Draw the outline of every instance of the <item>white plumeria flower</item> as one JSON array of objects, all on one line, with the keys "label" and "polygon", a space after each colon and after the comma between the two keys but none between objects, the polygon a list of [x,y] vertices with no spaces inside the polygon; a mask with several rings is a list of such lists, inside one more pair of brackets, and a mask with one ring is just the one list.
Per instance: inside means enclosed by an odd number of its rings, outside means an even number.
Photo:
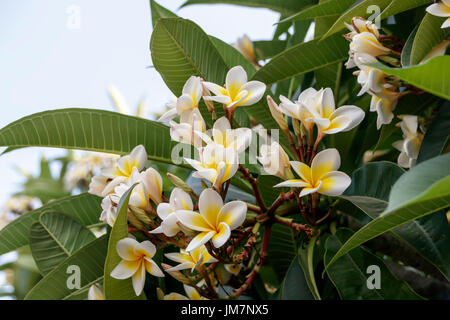
[{"label": "white plumeria flower", "polygon": [[248,60],[253,63],[256,62],[256,59],[254,47],[252,42],[249,37],[245,34],[243,36],[238,38],[237,43],[233,46],[240,52],[241,52],[244,57]]},{"label": "white plumeria flower", "polygon": [[450,0],[442,0],[442,2],[440,3],[435,3],[426,8],[426,11],[430,14],[440,17],[445,17],[447,18],[443,24],[442,24],[441,28],[446,28],[450,27]]},{"label": "white plumeria flower", "polygon": [[239,153],[243,152],[247,149],[251,142],[252,137],[252,133],[251,129],[247,128],[242,128],[232,129],[229,121],[226,117],[222,117],[216,120],[210,133],[212,137],[212,139],[206,134],[199,132],[195,133],[200,136],[206,144],[215,143],[221,145],[225,148],[231,148],[235,150]]},{"label": "white plumeria flower", "polygon": [[232,148],[226,148],[222,145],[211,143],[204,147],[199,149],[199,155],[200,161],[185,158],[186,163],[187,162],[197,171],[193,173],[193,176],[197,178],[203,178],[211,182],[214,188],[219,189],[222,184],[233,177],[237,171],[239,165],[238,152]]},{"label": "white plumeria flower", "polygon": [[161,122],[166,122],[172,120],[175,116],[179,115],[183,117],[189,117],[189,114],[198,107],[198,105],[202,96],[203,89],[202,82],[202,78],[195,76],[191,76],[187,81],[184,86],[182,90],[182,94],[176,101],[175,106],[170,109],[157,120]]},{"label": "white plumeria flower", "polygon": [[200,232],[190,242],[186,250],[187,252],[197,249],[207,242],[211,240],[214,247],[218,248],[224,245],[231,235],[231,231],[242,225],[246,217],[247,207],[245,203],[241,201],[233,201],[224,205],[222,198],[217,192],[211,189],[205,189],[201,194],[199,200],[199,209],[200,213],[189,211],[179,211],[175,212],[180,222],[188,228]]},{"label": "white plumeria flower", "polygon": [[94,284],[93,286],[92,284],[88,292],[88,300],[105,300],[105,297],[103,292],[98,286]]},{"label": "white plumeria flower", "polygon": [[365,65],[379,61],[377,59],[369,55],[365,54],[356,54],[354,59],[356,64],[360,70],[359,72],[355,72],[358,74],[357,82],[363,87],[358,94],[358,97],[369,91],[376,93],[381,92],[385,83],[385,74],[380,70],[376,68]]},{"label": "white plumeria flower", "polygon": [[[100,220],[106,223],[110,226],[112,227],[114,224],[118,214],[116,205],[115,205],[120,199],[121,198],[116,195],[108,195],[102,200],[101,205],[101,206],[103,210],[100,217]],[[113,198],[115,199],[113,202]]]},{"label": "white plumeria flower", "polygon": [[265,172],[271,175],[277,176],[285,180],[293,178],[293,175],[290,169],[289,157],[284,150],[279,144],[278,142],[274,141],[269,145],[265,144],[261,146],[260,151],[260,156],[256,158],[263,166]]},{"label": "white plumeria flower", "polygon": [[410,168],[414,166],[418,157],[420,149],[423,139],[423,135],[418,130],[418,116],[407,115],[403,117],[402,121],[400,124],[403,134],[404,140],[397,141],[393,143],[394,147],[401,152],[398,158],[398,162],[399,166],[406,168]]},{"label": "white plumeria flower", "polygon": [[203,96],[205,100],[215,101],[223,104],[230,109],[234,109],[239,106],[249,106],[258,102],[262,97],[266,89],[266,85],[259,81],[251,81],[247,82],[247,75],[242,66],[235,66],[229,70],[226,76],[226,81],[225,88],[216,84],[209,82],[203,82],[203,85],[210,91],[216,95],[214,96]]},{"label": "white plumeria flower", "polygon": [[204,120],[200,113],[199,109],[195,109],[191,112],[185,113],[181,116],[179,124],[173,121],[170,121],[170,133],[172,140],[179,142],[193,145],[197,148],[201,147],[203,144],[201,137],[194,133],[196,132],[200,132],[202,133],[206,131],[206,125]]},{"label": "white plumeria flower", "polygon": [[369,92],[372,96],[370,108],[372,112],[376,111],[378,115],[377,120],[377,129],[380,129],[383,124],[390,124],[394,116],[393,111],[397,105],[400,95],[396,90],[395,92],[395,87],[389,85],[385,85],[382,89],[382,91],[378,93]]},{"label": "white plumeria flower", "polygon": [[275,187],[294,187],[301,188],[300,197],[317,192],[329,196],[337,196],[342,194],[348,187],[351,183],[351,178],[346,174],[337,170],[340,166],[340,155],[336,149],[332,148],[321,151],[315,156],[310,167],[302,162],[294,161],[290,161],[291,165],[295,171],[302,179],[292,179],[275,185]]},{"label": "white plumeria flower", "polygon": [[197,290],[193,287],[184,284],[183,286],[186,293],[187,297],[178,293],[171,293],[164,296],[163,300],[210,300],[200,295]]},{"label": "white plumeria flower", "polygon": [[144,168],[147,162],[147,154],[145,149],[143,145],[138,145],[133,149],[131,153],[120,158],[116,161],[116,165],[112,168],[106,169],[102,171],[101,176],[103,176],[110,180],[105,187],[102,193],[102,196],[105,196],[113,192],[114,188],[120,184],[126,182],[130,177],[135,167],[140,171]]},{"label": "white plumeria flower", "polygon": [[166,236],[171,237],[175,236],[180,230],[177,217],[174,213],[178,210],[193,210],[193,203],[191,198],[188,193],[179,188],[174,188],[171,193],[169,203],[160,203],[157,208],[157,213],[159,217],[163,220],[160,226],[149,232],[153,234],[164,233]]},{"label": "white plumeria flower", "polygon": [[137,296],[141,295],[145,283],[146,271],[152,275],[158,277],[164,277],[163,273],[156,263],[152,259],[156,252],[156,247],[149,241],[138,242],[134,239],[130,238],[124,238],[118,242],[116,247],[118,255],[123,259],[115,268],[111,273],[111,277],[118,279],[126,279],[131,277],[133,287]]},{"label": "white plumeria flower", "polygon": [[312,114],[306,109],[305,104],[308,103],[308,100],[311,100],[311,96],[316,93],[316,89],[310,88],[301,92],[297,101],[293,102],[284,96],[280,95],[280,100],[281,102],[279,106],[281,112],[295,119],[300,120],[301,123],[309,133],[313,129],[314,123],[306,121],[306,119],[311,118]]},{"label": "white plumeria flower", "polygon": [[184,251],[186,250],[181,250],[180,253],[168,253],[164,255],[171,260],[180,263],[180,264],[174,267],[165,270],[168,272],[183,270],[187,269],[191,269],[192,273],[197,267],[207,264],[219,261],[212,256],[210,254],[204,245],[203,245],[189,252]]},{"label": "white plumeria flower", "polygon": [[109,178],[101,174],[98,175],[96,175],[92,178],[90,183],[88,192],[97,196],[102,197],[104,196],[104,191],[109,182]]},{"label": "white plumeria flower", "polygon": [[304,99],[302,103],[311,116],[304,121],[316,123],[321,134],[335,134],[335,133],[348,131],[354,128],[361,123],[365,115],[364,111],[358,107],[349,105],[342,106],[336,109],[335,108],[335,103],[333,93],[330,88],[321,89],[318,91],[310,87],[303,98]]},{"label": "white plumeria flower", "polygon": [[176,107],[177,103],[177,99],[174,95],[173,98],[168,102],[165,105],[167,109],[167,111],[162,115],[160,117],[157,121],[160,122],[168,122],[174,118],[178,115]]},{"label": "white plumeria flower", "polygon": [[351,38],[359,33],[364,32],[368,32],[373,34],[378,38],[379,38],[379,34],[378,27],[373,23],[372,22],[361,17],[354,17],[352,20],[352,24],[350,25],[346,23],[345,24],[347,28],[351,31],[350,33],[346,35],[346,37],[351,39]]}]

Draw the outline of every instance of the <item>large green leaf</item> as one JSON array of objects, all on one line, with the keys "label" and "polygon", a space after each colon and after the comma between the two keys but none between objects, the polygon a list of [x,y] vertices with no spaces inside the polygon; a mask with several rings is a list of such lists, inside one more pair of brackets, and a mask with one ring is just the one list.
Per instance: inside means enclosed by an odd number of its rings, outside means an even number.
[{"label": "large green leaf", "polygon": [[449,138],[450,134],[450,102],[448,101],[441,105],[438,113],[431,124],[428,128],[425,134],[420,150],[417,161],[417,163],[430,159],[441,154]]},{"label": "large green leaf", "polygon": [[29,146],[52,147],[70,149],[78,149],[118,154],[127,154],[137,145],[141,144],[145,146],[149,159],[162,162],[172,163],[171,156],[171,150],[174,144],[170,138],[169,128],[160,123],[140,118],[103,110],[87,109],[74,109],[70,108],[40,112],[24,117],[0,129],[0,146],[24,147]]},{"label": "large green leaf", "polygon": [[420,63],[433,48],[444,40],[446,36],[450,34],[450,30],[441,28],[444,18],[437,17],[427,13],[421,22],[417,30],[411,50],[410,63],[412,64],[416,64]]},{"label": "large green leaf", "polygon": [[[103,277],[103,269],[106,256],[108,239],[106,234],[88,244],[63,261],[32,288],[24,299],[29,300],[59,300],[86,299],[88,290],[92,284],[102,281]],[[80,282],[80,289],[70,289],[68,285],[69,279],[71,275],[68,271],[70,266],[75,266],[79,268]],[[75,276],[74,272],[71,276]]]},{"label": "large green leaf", "polygon": [[150,0],[150,7],[151,11],[152,23],[153,27],[155,25],[157,20],[161,18],[164,18],[177,17],[177,15],[164,7],[160,5],[155,1],[154,0]]},{"label": "large green leaf", "polygon": [[271,231],[271,236],[268,249],[268,260],[275,270],[278,277],[281,282],[292,261],[297,254],[298,249],[296,244],[295,235],[292,229],[286,226],[279,224],[274,224]]},{"label": "large green leaf", "polygon": [[281,13],[292,14],[300,10],[306,5],[313,4],[314,0],[188,0],[181,6],[183,7],[188,5],[197,4],[216,4],[220,3],[225,4],[231,4],[243,6],[252,7],[267,8]]},{"label": "large green leaf", "polygon": [[385,19],[393,15],[422,6],[433,2],[433,0],[407,0],[409,1],[401,0],[392,0],[392,2],[385,8],[381,14],[381,19]]},{"label": "large green leaf", "polygon": [[311,292],[308,285],[307,281],[306,276],[302,268],[299,256],[295,256],[292,261],[287,271],[283,281],[279,290],[278,298],[281,300],[314,300],[314,297]]},{"label": "large green leaf", "polygon": [[316,283],[314,269],[315,271],[314,255],[314,251],[316,244],[317,237],[312,237],[309,241],[308,245],[304,248],[299,248],[298,255],[299,262],[301,266],[306,279],[307,284],[311,293],[316,300],[321,300],[320,294]]},{"label": "large green leaf", "polygon": [[[393,163],[383,161],[370,163],[355,171],[352,176],[352,183],[341,198],[348,200],[365,212],[370,218],[375,219],[387,208],[389,197],[392,187],[399,178],[403,175],[405,171]],[[432,214],[410,222],[392,230],[392,233],[405,241],[444,273],[448,272],[448,261],[450,261],[450,230],[446,222],[446,218],[444,212],[437,212]]]},{"label": "large green leaf", "polygon": [[363,0],[343,13],[328,31],[322,38],[323,40],[345,28],[345,23],[351,23],[352,17],[362,17],[367,18],[375,12],[371,12],[373,11],[368,12],[368,7],[375,5],[379,7],[382,10],[388,6],[392,0]]},{"label": "large green leaf", "polygon": [[304,20],[317,18],[322,17],[335,17],[341,14],[351,6],[356,0],[326,0],[324,1],[320,1],[319,4],[309,7],[287,18],[280,21],[280,23],[300,20]]},{"label": "large green leaf", "polygon": [[69,197],[54,201],[42,207],[28,213],[11,222],[0,231],[0,255],[29,244],[29,231],[32,224],[38,220],[40,215],[44,212],[50,211],[63,213],[73,218],[83,225],[88,226],[98,224],[101,211],[102,210],[100,204],[102,198],[86,193]]},{"label": "large green leaf", "polygon": [[319,42],[318,40],[314,40],[296,45],[286,50],[274,57],[255,74],[254,79],[262,81],[267,84],[271,84],[283,80],[328,66],[348,59],[348,42],[339,34]]},{"label": "large green leaf", "polygon": [[253,41],[253,44],[255,49],[256,55],[258,60],[264,60],[269,59],[283,51],[285,49],[287,42],[286,40],[262,40],[258,41]]},{"label": "large green leaf", "polygon": [[[337,261],[327,269],[327,274],[337,289],[342,299],[359,300],[399,300],[420,299],[420,297],[411,290],[406,282],[396,279],[390,272],[382,260],[364,248],[360,247],[347,254]],[[325,264],[329,263],[331,259],[351,236],[353,232],[348,229],[338,229],[335,235],[329,236],[325,243],[326,251],[324,257]],[[369,266],[376,266],[380,268],[380,289],[369,289],[367,283],[369,275],[367,272]]]},{"label": "large green leaf", "polygon": [[401,63],[402,67],[406,67],[411,65],[411,55],[412,49],[418,29],[420,25],[419,23],[413,30],[408,37],[406,42],[402,50],[401,57]]},{"label": "large green leaf", "polygon": [[[450,159],[450,154],[446,154],[421,163],[403,175],[399,179],[394,185],[390,194],[388,207],[380,216],[362,228],[350,238],[328,264],[327,268],[338,259],[350,251],[365,242],[379,235],[412,221],[448,207],[450,202],[450,166],[448,166]],[[441,270],[447,278],[450,278],[450,271],[448,268],[450,261],[445,261],[444,266],[447,270]],[[449,256],[444,259],[448,260]]]},{"label": "large green leaf", "polygon": [[113,227],[111,231],[108,246],[108,251],[104,269],[104,287],[105,299],[110,300],[123,300],[140,299],[145,297],[144,292],[137,298],[130,279],[121,280],[111,277],[110,275],[114,268],[120,263],[121,259],[117,252],[116,246],[118,241],[127,237],[128,237],[128,226],[127,222],[128,210],[128,203],[133,189],[135,186],[134,184],[121,198],[118,205],[118,214]]},{"label": "large green leaf", "polygon": [[386,74],[398,77],[408,83],[442,98],[450,100],[450,79],[447,72],[450,68],[450,56],[439,56],[430,60],[424,64],[402,68],[391,68],[379,62],[370,65],[382,70]]},{"label": "large green leaf", "polygon": [[49,212],[45,212],[40,215],[39,220],[32,225],[30,231],[30,246],[32,254],[36,264],[43,275],[47,274],[63,260],[88,243],[96,239],[94,234],[88,229],[74,219],[61,213]]}]

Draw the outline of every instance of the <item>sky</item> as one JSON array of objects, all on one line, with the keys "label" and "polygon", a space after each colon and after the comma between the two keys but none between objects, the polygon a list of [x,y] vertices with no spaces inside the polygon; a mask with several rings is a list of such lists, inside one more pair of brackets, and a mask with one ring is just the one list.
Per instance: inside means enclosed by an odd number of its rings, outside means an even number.
[{"label": "sky", "polygon": [[[0,128],[26,115],[46,110],[74,107],[114,110],[106,92],[108,85],[115,84],[127,99],[129,105],[133,107],[145,96],[149,114],[164,110],[164,105],[172,96],[156,70],[148,68],[152,63],[148,47],[152,29],[148,0],[1,0],[0,5],[0,92],[1,109]],[[273,25],[278,19],[278,14],[266,9],[247,8],[229,5],[194,5],[177,10],[184,0],[160,0],[159,3],[183,17],[193,20],[209,34],[231,43],[245,33],[253,40],[271,39],[274,29]],[[0,156],[1,179],[0,188],[0,206],[15,192],[19,190],[23,177],[18,171],[17,166],[33,174],[38,174],[38,161],[43,156],[50,158],[65,153],[59,149],[28,148]]]}]

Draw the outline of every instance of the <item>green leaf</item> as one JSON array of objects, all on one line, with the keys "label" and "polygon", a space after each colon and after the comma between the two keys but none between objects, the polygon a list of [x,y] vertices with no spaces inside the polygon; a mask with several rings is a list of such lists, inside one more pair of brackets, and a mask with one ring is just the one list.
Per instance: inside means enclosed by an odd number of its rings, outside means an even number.
[{"label": "green leaf", "polygon": [[101,211],[101,198],[87,193],[68,197],[54,201],[42,207],[25,214],[11,222],[0,231],[0,255],[29,244],[29,231],[32,224],[39,220],[39,216],[44,212],[50,211],[55,212],[60,212],[75,219],[84,226],[88,226],[98,224]]},{"label": "green leaf", "polygon": [[304,20],[317,18],[322,17],[336,17],[341,14],[349,8],[356,0],[326,0],[324,1],[320,1],[320,3],[313,6],[307,8],[287,18],[280,21],[279,23],[290,22],[300,20]]},{"label": "green leaf", "polygon": [[404,47],[403,47],[401,55],[401,63],[402,67],[406,67],[411,65],[411,55],[412,49],[418,29],[420,25],[417,25],[414,29],[409,35]]},{"label": "green leaf", "polygon": [[[353,249],[365,242],[379,235],[422,217],[448,207],[450,200],[450,168],[448,164],[450,160],[450,154],[446,154],[421,163],[403,175],[398,180],[394,185],[390,194],[388,207],[380,216],[362,228],[350,238],[328,264],[327,268],[338,259]],[[450,271],[448,268],[450,261],[445,261],[446,270],[441,270],[447,278],[450,278]]]},{"label": "green leaf", "polygon": [[196,4],[231,4],[245,6],[249,7],[266,8],[276,11],[281,13],[292,14],[300,10],[306,5],[313,4],[313,0],[188,0],[180,7]]},{"label": "green leaf", "polygon": [[307,284],[315,300],[321,300],[320,294],[315,280],[314,267],[315,265],[313,260],[314,256],[314,251],[316,244],[317,236],[310,239],[308,244],[306,248],[300,248],[298,254],[299,262],[301,266],[306,279]]},{"label": "green leaf", "polygon": [[274,57],[255,74],[254,79],[270,84],[325,67],[348,59],[348,42],[339,34],[322,41],[314,40],[296,45],[286,50]]},{"label": "green leaf", "polygon": [[138,298],[139,299],[145,298],[145,294],[143,293],[137,298],[130,279],[121,280],[111,277],[110,275],[114,268],[120,263],[121,259],[117,252],[116,246],[118,241],[127,237],[128,237],[128,226],[127,222],[128,210],[128,203],[132,193],[132,189],[137,185],[135,184],[125,193],[124,193],[119,202],[117,210],[119,211],[113,227],[111,231],[108,246],[108,251],[104,269],[104,287],[105,299],[110,300],[129,300]]},{"label": "green leaf", "polygon": [[446,101],[440,108],[439,111],[431,124],[428,128],[425,134],[420,150],[417,161],[419,163],[432,158],[441,154],[449,138],[450,134],[450,102]]},{"label": "green leaf", "polygon": [[20,119],[0,129],[0,146],[19,147],[35,146],[96,151],[123,155],[129,153],[137,145],[141,144],[145,146],[149,159],[162,162],[172,163],[171,156],[171,150],[175,143],[171,142],[169,128],[161,123],[109,111],[90,109],[59,109],[33,114]]},{"label": "green leaf", "polygon": [[[64,260],[33,287],[28,293],[25,298],[27,300],[72,300],[87,299],[87,294],[91,285],[102,281],[103,277],[103,269],[106,256],[108,239],[106,234],[86,245],[69,257]],[[73,283],[71,277],[76,277],[76,272],[72,271],[74,266],[79,268],[80,282],[80,289],[70,289],[68,285]]]},{"label": "green leaf", "polygon": [[410,0],[406,1],[402,0],[392,0],[392,2],[385,8],[381,14],[381,19],[385,19],[393,15],[419,7],[433,2],[432,0]]},{"label": "green leaf", "polygon": [[399,68],[391,68],[381,63],[374,63],[370,65],[381,70],[386,74],[398,77],[408,83],[442,98],[450,101],[450,79],[447,75],[447,72],[450,68],[450,56],[438,56],[421,65]]},{"label": "green leaf", "polygon": [[63,260],[88,243],[96,239],[94,234],[88,229],[74,219],[61,213],[49,212],[45,212],[40,215],[39,220],[32,225],[30,231],[30,246],[33,257],[39,269],[43,275],[47,274]]},{"label": "green leaf", "polygon": [[[355,205],[367,214],[370,218],[375,219],[387,208],[389,197],[392,187],[395,183],[405,172],[403,169],[392,163],[383,161],[370,163],[355,171],[352,176],[352,183],[341,198],[351,201]],[[450,230],[447,225],[444,212],[437,212],[431,215],[417,219],[392,230],[392,233],[405,241],[444,273],[447,268],[446,264],[450,259],[450,253],[448,249],[450,246]]]},{"label": "green leaf", "polygon": [[268,252],[268,260],[275,270],[278,277],[281,282],[292,261],[296,255],[298,250],[296,242],[294,233],[292,229],[286,226],[278,224],[274,224],[271,231],[271,235],[269,243]]},{"label": "green leaf", "polygon": [[410,64],[414,65],[419,63],[427,56],[429,52],[444,40],[450,33],[449,29],[442,29],[441,26],[445,18],[437,17],[427,13],[421,22],[417,30],[417,32],[412,45],[411,51]]},{"label": "green leaf", "polygon": [[368,12],[368,7],[375,5],[379,7],[382,10],[387,7],[392,0],[363,0],[343,13],[337,20],[324,36],[322,37],[322,41],[327,38],[345,28],[345,23],[351,23],[352,17],[360,17],[367,18],[373,14],[373,10]]},{"label": "green leaf", "polygon": [[286,40],[262,40],[258,41],[254,41],[253,44],[255,49],[256,55],[258,60],[265,60],[269,59],[283,51],[285,49],[287,42]]},{"label": "green leaf", "polygon": [[[396,279],[390,272],[382,260],[364,248],[360,247],[345,255],[327,269],[327,274],[337,289],[342,299],[357,300],[400,300],[420,299],[420,297],[411,290],[406,282]],[[325,264],[329,263],[331,259],[351,236],[354,233],[348,229],[338,229],[335,235],[330,235],[325,243],[326,251],[324,257]],[[368,278],[372,274],[368,272],[368,266],[378,266],[380,269],[380,289],[368,289]]]},{"label": "green leaf", "polygon": [[385,210],[388,204],[389,195],[392,187],[399,177],[405,173],[405,170],[393,163],[385,161],[378,162],[370,162],[352,173],[352,182],[348,189],[339,197],[351,202],[367,214],[372,218],[375,218]]},{"label": "green leaf", "polygon": [[152,25],[155,26],[157,20],[161,18],[164,18],[177,17],[177,15],[164,7],[160,5],[155,1],[154,0],[150,0],[150,5],[152,21]]},{"label": "green leaf", "polygon": [[279,290],[279,294],[278,298],[281,300],[314,300],[314,297],[311,292],[309,288],[305,273],[303,271],[299,256],[295,256],[292,261],[287,271],[283,281]]}]

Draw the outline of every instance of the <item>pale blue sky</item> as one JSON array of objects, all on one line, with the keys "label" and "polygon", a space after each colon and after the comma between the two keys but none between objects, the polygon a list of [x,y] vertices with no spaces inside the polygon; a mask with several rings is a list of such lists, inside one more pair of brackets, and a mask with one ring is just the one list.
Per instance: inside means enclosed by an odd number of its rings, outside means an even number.
[{"label": "pale blue sky", "polygon": [[[115,84],[126,96],[130,105],[134,106],[142,97],[146,96],[148,109],[155,111],[161,110],[171,94],[156,71],[146,67],[152,64],[148,47],[151,31],[151,22],[148,0],[1,0],[0,5],[0,92],[1,109],[0,127],[29,114],[45,110],[67,107],[84,107],[113,110],[105,90],[109,84]],[[176,13],[183,17],[192,19],[208,33],[228,42],[233,42],[245,32],[253,39],[269,39],[279,15],[266,9],[246,8],[228,5],[198,5],[181,9]],[[37,170],[39,157],[44,154],[48,157],[60,154],[58,150],[31,148],[14,152],[0,157],[1,176],[0,193],[0,206],[4,203],[11,193],[15,192],[22,177],[15,169],[16,165],[34,174]],[[81,27],[78,31],[66,27],[69,16],[67,9],[74,5],[80,7]],[[182,4],[184,0],[160,0],[161,4],[174,11]]]}]

